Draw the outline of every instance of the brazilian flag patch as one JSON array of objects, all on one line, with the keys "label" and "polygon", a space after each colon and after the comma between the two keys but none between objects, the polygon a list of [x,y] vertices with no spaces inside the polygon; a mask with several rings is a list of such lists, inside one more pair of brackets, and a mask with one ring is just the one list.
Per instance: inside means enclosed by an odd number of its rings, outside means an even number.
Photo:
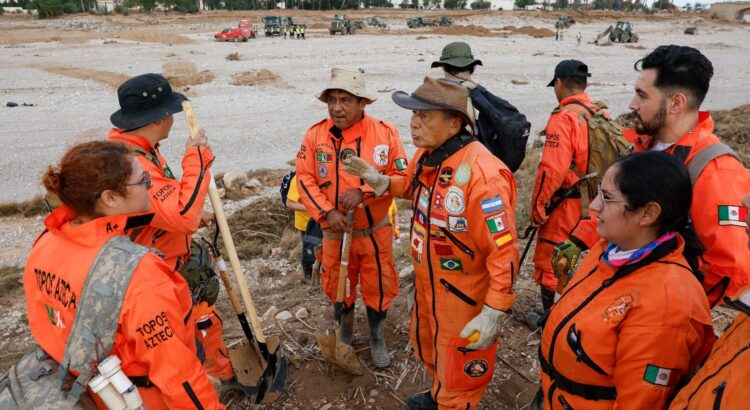
[{"label": "brazilian flag patch", "polygon": [[452,271],[462,271],[463,267],[462,268],[462,263],[460,259],[452,258],[441,258],[440,260],[441,268],[445,270]]}]

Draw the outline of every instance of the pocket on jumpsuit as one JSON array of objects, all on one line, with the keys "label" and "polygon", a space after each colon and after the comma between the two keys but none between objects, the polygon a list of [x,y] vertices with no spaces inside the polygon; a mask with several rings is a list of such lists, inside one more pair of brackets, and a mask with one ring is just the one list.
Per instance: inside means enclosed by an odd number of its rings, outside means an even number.
[{"label": "pocket on jumpsuit", "polygon": [[494,370],[498,345],[497,341],[485,350],[476,350],[466,349],[466,345],[470,343],[466,338],[452,338],[449,343],[446,356],[446,387],[448,391],[455,392],[466,391],[475,389],[490,383]]}]

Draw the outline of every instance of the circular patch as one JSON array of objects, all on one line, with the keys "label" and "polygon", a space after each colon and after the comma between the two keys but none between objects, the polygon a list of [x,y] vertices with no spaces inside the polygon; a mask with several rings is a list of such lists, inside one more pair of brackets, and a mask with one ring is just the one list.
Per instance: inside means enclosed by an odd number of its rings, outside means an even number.
[{"label": "circular patch", "polygon": [[317,169],[318,173],[318,176],[322,179],[323,179],[327,178],[328,174],[328,169],[326,165],[322,164],[320,164]]},{"label": "circular patch", "polygon": [[469,377],[476,378],[480,377],[485,375],[489,368],[489,365],[487,361],[483,359],[476,359],[469,362],[465,365],[463,370]]},{"label": "circular patch", "polygon": [[338,157],[342,160],[349,158],[351,156],[356,156],[356,152],[352,149],[351,148],[347,148],[342,151],[341,150],[340,157]]},{"label": "circular patch", "polygon": [[461,164],[457,169],[455,173],[454,181],[458,186],[462,186],[469,182],[471,175],[471,170],[469,164]]},{"label": "circular patch", "polygon": [[389,145],[377,145],[374,150],[373,159],[376,164],[380,166],[386,166],[388,163],[388,159]]},{"label": "circular patch", "polygon": [[453,175],[453,168],[449,167],[445,167],[447,168],[442,169],[439,175],[439,185],[443,186],[444,187],[448,186]]},{"label": "circular patch", "polygon": [[450,187],[447,192],[445,196],[445,201],[444,206],[447,211],[452,214],[461,214],[465,208],[463,191],[461,189],[454,187]]}]

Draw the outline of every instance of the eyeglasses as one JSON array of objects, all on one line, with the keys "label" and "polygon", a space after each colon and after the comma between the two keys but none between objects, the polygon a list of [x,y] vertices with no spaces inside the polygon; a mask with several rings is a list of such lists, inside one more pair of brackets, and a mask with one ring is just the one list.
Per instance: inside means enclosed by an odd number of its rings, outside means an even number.
[{"label": "eyeglasses", "polygon": [[597,194],[601,201],[605,204],[609,202],[627,202],[627,200],[621,199],[609,199],[604,197],[604,194],[600,183],[597,188]]},{"label": "eyeglasses", "polygon": [[139,182],[124,185],[128,186],[145,185],[146,189],[150,189],[152,186],[152,180],[149,172],[144,170],[142,178],[138,181]]}]

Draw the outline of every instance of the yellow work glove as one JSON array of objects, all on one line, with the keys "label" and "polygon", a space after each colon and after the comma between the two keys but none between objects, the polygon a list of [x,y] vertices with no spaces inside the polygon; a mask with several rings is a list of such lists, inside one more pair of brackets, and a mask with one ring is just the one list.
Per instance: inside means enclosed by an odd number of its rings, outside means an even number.
[{"label": "yellow work glove", "polygon": [[552,262],[552,266],[555,276],[559,277],[564,274],[569,276],[578,261],[578,259],[583,251],[588,248],[581,241],[574,237],[572,237],[556,245],[553,250]]},{"label": "yellow work glove", "polygon": [[479,339],[475,342],[468,344],[466,348],[477,350],[484,350],[494,343],[500,331],[500,321],[507,313],[500,310],[494,309],[486,305],[484,305],[479,315],[478,315],[468,322],[460,333],[460,337],[464,338],[468,338],[478,331]]},{"label": "yellow work glove", "polygon": [[390,178],[379,173],[376,168],[360,158],[353,155],[341,161],[344,165],[344,171],[348,173],[362,178],[374,190],[375,194],[379,196],[388,190],[390,183]]}]

